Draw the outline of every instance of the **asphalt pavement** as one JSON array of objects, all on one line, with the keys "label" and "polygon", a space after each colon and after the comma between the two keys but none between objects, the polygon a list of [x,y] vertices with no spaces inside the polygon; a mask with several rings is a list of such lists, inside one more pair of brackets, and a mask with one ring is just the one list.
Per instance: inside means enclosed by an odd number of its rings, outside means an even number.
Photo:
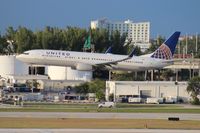
[{"label": "asphalt pavement", "polygon": [[199,133],[200,131],[198,130],[177,130],[161,129],[0,129],[0,133]]},{"label": "asphalt pavement", "polygon": [[83,113],[65,112],[0,112],[0,117],[4,117],[21,118],[88,118],[107,119],[168,119],[168,117],[179,117],[180,120],[199,120],[200,122],[200,116],[199,114],[181,113]]}]

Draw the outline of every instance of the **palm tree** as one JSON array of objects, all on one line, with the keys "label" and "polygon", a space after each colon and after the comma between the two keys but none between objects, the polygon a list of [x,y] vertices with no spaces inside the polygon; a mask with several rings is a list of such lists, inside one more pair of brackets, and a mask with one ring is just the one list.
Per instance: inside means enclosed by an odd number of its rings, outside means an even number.
[{"label": "palm tree", "polygon": [[187,92],[190,93],[191,96],[193,100],[193,102],[191,103],[196,104],[200,104],[200,101],[198,97],[196,96],[200,95],[200,77],[194,77],[188,81]]}]

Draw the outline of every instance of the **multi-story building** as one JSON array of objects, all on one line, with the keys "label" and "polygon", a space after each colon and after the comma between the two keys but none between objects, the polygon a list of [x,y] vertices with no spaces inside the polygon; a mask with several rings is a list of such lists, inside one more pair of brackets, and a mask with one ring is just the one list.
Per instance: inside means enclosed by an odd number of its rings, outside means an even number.
[{"label": "multi-story building", "polygon": [[148,48],[150,45],[150,22],[140,22],[134,23],[133,21],[129,20],[127,20],[123,22],[113,22],[109,21],[106,19],[101,19],[99,20],[91,21],[91,28],[94,29],[98,28],[101,29],[103,28],[108,30],[110,35],[115,31],[119,31],[121,35],[126,34],[127,34],[127,38],[129,41],[130,39],[132,43],[144,49]]}]

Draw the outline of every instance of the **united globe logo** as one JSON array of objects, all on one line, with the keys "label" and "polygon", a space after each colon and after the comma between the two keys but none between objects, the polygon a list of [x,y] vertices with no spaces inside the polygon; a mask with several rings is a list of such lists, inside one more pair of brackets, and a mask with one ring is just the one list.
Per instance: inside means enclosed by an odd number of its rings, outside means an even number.
[{"label": "united globe logo", "polygon": [[165,59],[167,60],[172,59],[172,54],[170,49],[167,45],[163,44],[154,52],[155,53],[151,56],[154,58]]}]

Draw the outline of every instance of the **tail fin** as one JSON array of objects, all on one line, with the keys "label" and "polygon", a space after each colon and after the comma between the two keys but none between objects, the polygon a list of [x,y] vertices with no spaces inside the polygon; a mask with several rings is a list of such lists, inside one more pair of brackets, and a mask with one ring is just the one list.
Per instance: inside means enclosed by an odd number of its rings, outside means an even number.
[{"label": "tail fin", "polygon": [[178,39],[180,35],[180,32],[176,31],[178,32],[176,32],[167,39],[157,50],[153,53],[151,57],[154,58],[164,59],[168,60],[172,59],[174,54],[176,45],[177,45]]}]

